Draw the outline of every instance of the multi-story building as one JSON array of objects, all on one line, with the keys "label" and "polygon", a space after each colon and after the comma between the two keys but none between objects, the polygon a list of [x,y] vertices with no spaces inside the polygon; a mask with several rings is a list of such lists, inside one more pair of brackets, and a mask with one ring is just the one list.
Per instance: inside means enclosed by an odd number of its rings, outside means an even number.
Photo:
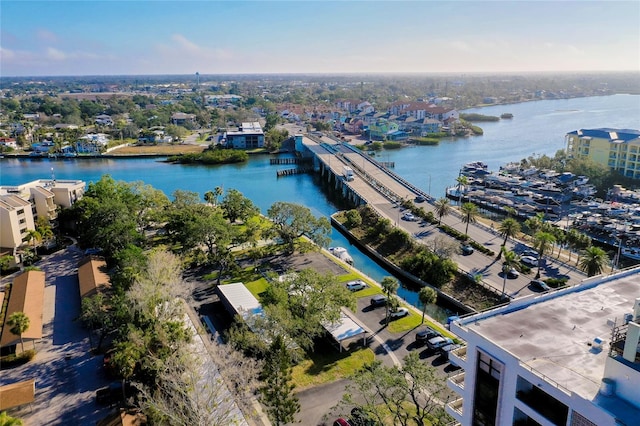
[{"label": "multi-story building", "polygon": [[599,128],[597,129],[582,129],[570,132],[565,136],[566,150],[569,158],[589,158],[597,163],[621,172],[624,176],[640,180],[640,130],[623,129]]},{"label": "multi-story building", "polygon": [[264,145],[264,133],[259,123],[257,122],[243,122],[240,128],[236,131],[228,131],[223,135],[227,146],[231,146],[238,149],[245,149],[262,148]]},{"label": "multi-story building", "polygon": [[46,180],[42,179],[15,186],[0,186],[0,247],[12,249],[18,248],[28,240],[28,232],[35,229],[35,224],[38,217],[45,217],[50,221],[56,219],[58,207],[68,208],[83,195],[86,185],[84,181],[76,180]]},{"label": "multi-story building", "polygon": [[640,267],[613,275],[588,279],[577,285],[541,295],[534,295],[513,301],[508,305],[451,322],[450,329],[468,344],[450,353],[449,360],[463,369],[446,382],[461,397],[447,404],[446,409],[461,425],[532,425],[603,426],[636,425],[640,423]]}]

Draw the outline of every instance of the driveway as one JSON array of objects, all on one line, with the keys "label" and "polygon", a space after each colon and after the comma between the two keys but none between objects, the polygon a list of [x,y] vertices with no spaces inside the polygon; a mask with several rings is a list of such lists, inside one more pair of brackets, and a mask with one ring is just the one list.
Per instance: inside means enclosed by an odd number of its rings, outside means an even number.
[{"label": "driveway", "polygon": [[[109,409],[95,404],[95,390],[109,383],[100,376],[102,356],[91,356],[88,334],[82,327],[78,318],[80,314],[80,300],[77,275],[77,264],[83,254],[73,246],[66,249],[45,257],[37,264],[46,274],[43,317],[43,339],[36,344],[37,354],[33,361],[13,369],[3,370],[0,379],[0,386],[11,383],[32,378],[36,378],[36,389],[35,400],[33,404],[10,410],[10,414],[23,420],[26,425],[85,425],[94,424],[99,420],[109,414]],[[9,282],[13,277],[5,277],[3,283]]]}]

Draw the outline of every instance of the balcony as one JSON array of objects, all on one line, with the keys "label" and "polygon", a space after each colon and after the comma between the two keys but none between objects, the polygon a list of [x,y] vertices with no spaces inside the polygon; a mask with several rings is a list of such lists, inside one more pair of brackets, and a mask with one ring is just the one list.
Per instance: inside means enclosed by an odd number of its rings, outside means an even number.
[{"label": "balcony", "polygon": [[447,383],[448,387],[452,390],[460,394],[464,391],[465,372],[464,371],[457,374],[448,378]]},{"label": "balcony", "polygon": [[466,370],[467,354],[467,346],[463,346],[451,351],[449,354],[449,358],[451,363],[456,365]]},{"label": "balcony", "polygon": [[445,411],[450,415],[458,422],[462,422],[463,410],[463,399],[459,398],[449,403],[445,406]]}]

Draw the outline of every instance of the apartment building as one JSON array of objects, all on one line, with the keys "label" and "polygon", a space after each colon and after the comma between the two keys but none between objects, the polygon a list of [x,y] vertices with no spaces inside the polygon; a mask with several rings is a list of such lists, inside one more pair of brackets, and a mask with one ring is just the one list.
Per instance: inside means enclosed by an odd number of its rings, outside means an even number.
[{"label": "apartment building", "polygon": [[0,186],[0,248],[14,249],[23,245],[28,238],[28,232],[35,229],[35,224],[38,217],[45,217],[50,221],[56,219],[58,207],[67,208],[72,206],[84,194],[86,183],[80,180],[48,180],[42,179],[15,186]]},{"label": "apartment building", "polygon": [[243,122],[237,131],[228,131],[222,136],[226,141],[226,145],[238,149],[245,149],[262,148],[264,145],[264,133],[259,123],[257,122]]},{"label": "apartment building", "polygon": [[447,404],[446,410],[461,425],[528,425],[605,426],[636,425],[640,416],[640,267],[613,275],[592,278],[574,286],[549,293],[518,299],[508,305],[451,322],[450,330],[466,341],[467,345],[449,354],[450,362],[464,369],[448,379],[447,385],[461,397]]},{"label": "apartment building", "polygon": [[565,136],[566,150],[569,158],[590,158],[595,162],[621,172],[624,176],[640,180],[640,130],[626,129],[596,128],[598,129],[581,129],[570,132]]}]

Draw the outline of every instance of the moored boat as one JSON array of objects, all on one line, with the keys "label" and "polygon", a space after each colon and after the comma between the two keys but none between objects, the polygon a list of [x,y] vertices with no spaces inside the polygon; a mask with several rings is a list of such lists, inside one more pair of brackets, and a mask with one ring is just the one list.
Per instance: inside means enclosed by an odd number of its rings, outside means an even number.
[{"label": "moored boat", "polygon": [[349,264],[353,264],[353,258],[352,258],[344,247],[329,247],[329,252],[341,260]]},{"label": "moored boat", "polygon": [[621,255],[634,260],[640,260],[640,248],[632,247],[624,247],[622,248],[621,249]]},{"label": "moored boat", "polygon": [[499,116],[503,119],[509,119],[513,118],[513,114],[511,113],[504,113]]}]

